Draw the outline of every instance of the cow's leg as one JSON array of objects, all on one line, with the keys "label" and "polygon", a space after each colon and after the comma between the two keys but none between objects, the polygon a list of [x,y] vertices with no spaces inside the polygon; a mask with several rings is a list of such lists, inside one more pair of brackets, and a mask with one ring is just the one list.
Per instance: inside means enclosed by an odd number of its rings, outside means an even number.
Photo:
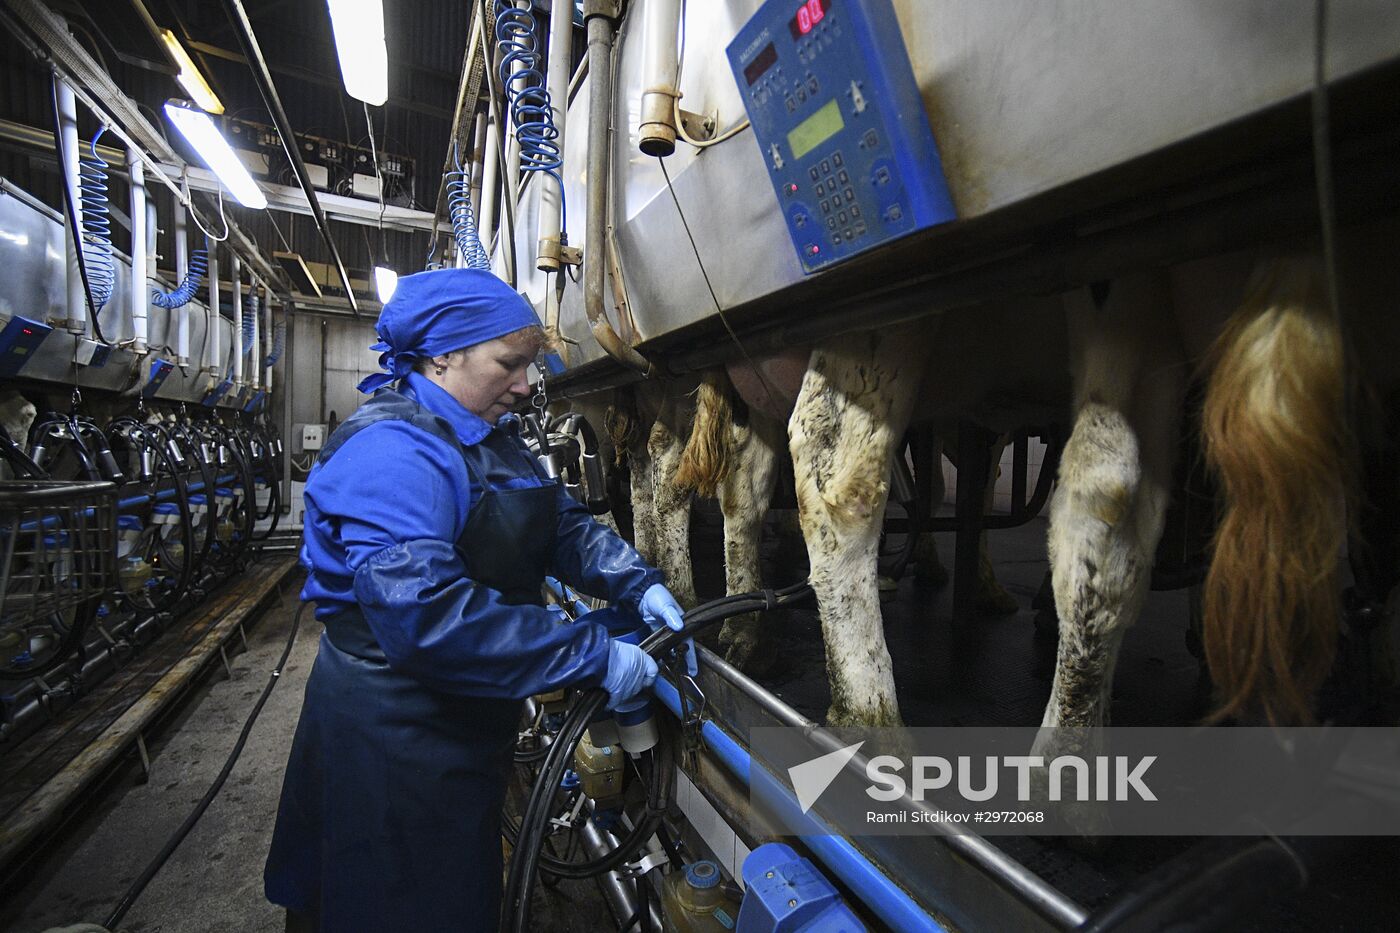
[{"label": "cow's leg", "polygon": [[[1164,280],[1152,275],[1116,280],[1100,308],[1083,292],[1071,296],[1067,308],[1076,379],[1076,415],[1072,434],[1061,457],[1057,491],[1052,505],[1049,548],[1059,626],[1057,667],[1035,754],[1098,754],[1097,745],[1081,730],[1056,731],[1057,727],[1094,727],[1107,725],[1115,660],[1125,630],[1138,615],[1149,588],[1152,563],[1167,507],[1186,370]],[[1093,816],[1082,829],[1092,832]]]},{"label": "cow's leg", "polygon": [[628,446],[628,460],[630,468],[630,495],[633,523],[633,544],[640,554],[655,566],[658,560],[655,496],[653,486],[653,463],[646,440],[649,435],[649,430],[646,435]]},{"label": "cow's leg", "polygon": [[680,417],[674,400],[668,397],[651,429],[647,446],[652,465],[651,476],[654,515],[653,562],[666,576],[668,588],[684,607],[691,608],[697,604],[690,558],[689,540],[691,491],[677,485],[675,478],[685,443],[679,432]]},{"label": "cow's leg", "polygon": [[[943,440],[940,434],[932,432],[919,433],[916,428],[914,452],[916,480],[928,498],[928,516],[936,515],[944,500],[946,489],[943,473]],[[947,584],[950,578],[937,553],[933,531],[926,531],[921,533],[914,552],[914,577],[917,582],[934,587],[941,587]]]},{"label": "cow's leg", "polygon": [[814,350],[789,427],[802,527],[811,565],[811,580],[820,604],[832,701],[828,716],[829,724],[897,725],[899,717],[890,658],[885,642],[877,589],[878,543],[894,446],[906,428],[922,368],[923,346],[908,333],[880,335],[869,333],[833,342]]},{"label": "cow's leg", "polygon": [[[727,593],[731,595],[755,591],[762,588],[759,553],[763,525],[775,484],[778,445],[782,443],[782,425],[751,409],[747,424],[733,423],[731,427],[733,466],[719,488],[719,498],[724,518],[724,550]],[[731,618],[725,623],[720,637],[730,663],[744,668],[760,644],[759,616],[753,613]]]}]

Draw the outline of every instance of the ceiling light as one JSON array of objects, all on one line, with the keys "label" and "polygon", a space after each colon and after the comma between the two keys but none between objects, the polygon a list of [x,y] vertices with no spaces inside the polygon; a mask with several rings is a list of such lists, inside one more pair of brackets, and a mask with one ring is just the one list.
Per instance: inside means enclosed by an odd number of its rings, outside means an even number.
[{"label": "ceiling light", "polygon": [[166,115],[196,151],[208,167],[229,190],[233,197],[246,207],[260,210],[267,207],[266,197],[206,113],[186,101],[170,100],[165,105]]},{"label": "ceiling light", "polygon": [[176,80],[197,105],[207,112],[215,114],[222,114],[225,108],[173,32],[168,29],[161,29],[160,37],[172,62],[179,70]]},{"label": "ceiling light", "polygon": [[327,0],[345,88],[350,96],[375,106],[383,105],[387,99],[387,54],[384,36],[384,18],[381,0]]},{"label": "ceiling light", "polygon": [[373,271],[378,296],[381,303],[387,303],[393,295],[397,285],[397,273],[392,269],[382,266],[376,266]]}]

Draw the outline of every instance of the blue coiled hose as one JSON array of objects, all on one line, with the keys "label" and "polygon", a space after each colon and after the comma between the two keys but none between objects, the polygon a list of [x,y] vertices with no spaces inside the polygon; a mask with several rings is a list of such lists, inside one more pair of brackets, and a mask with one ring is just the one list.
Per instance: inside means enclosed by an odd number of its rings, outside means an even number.
[{"label": "blue coiled hose", "polygon": [[191,251],[185,276],[177,288],[168,293],[153,291],[152,302],[161,308],[174,309],[181,307],[191,301],[202,282],[207,269],[207,250],[198,248]]},{"label": "blue coiled hose", "polygon": [[286,326],[286,321],[278,321],[275,326],[271,350],[265,360],[265,364],[269,369],[275,364],[282,354],[285,348]]},{"label": "blue coiled hose", "polygon": [[[510,105],[512,120],[521,152],[521,171],[542,172],[551,176],[560,187],[561,230],[567,230],[563,183],[561,175],[562,155],[558,142],[559,132],[554,123],[550,97],[540,65],[534,16],[529,9],[520,9],[505,0],[498,0],[496,20],[497,45],[503,55],[498,71],[500,81]],[[519,60],[523,67],[512,74],[513,64]]]},{"label": "blue coiled hose", "polygon": [[244,357],[249,356],[252,350],[255,322],[255,316],[258,312],[258,303],[256,293],[250,292],[244,299],[245,307],[242,322],[242,343],[241,352]]},{"label": "blue coiled hose", "polygon": [[457,246],[469,268],[480,269],[490,269],[489,257],[481,243],[470,197],[470,185],[469,180],[458,159],[454,148],[454,170],[448,173],[448,199],[449,213]]},{"label": "blue coiled hose", "polygon": [[81,206],[84,237],[82,248],[87,265],[88,282],[94,307],[99,310],[109,301],[114,289],[116,275],[111,238],[111,225],[107,191],[107,162],[97,153],[97,143],[105,131],[103,126],[90,142],[90,156],[79,155],[79,199]]}]

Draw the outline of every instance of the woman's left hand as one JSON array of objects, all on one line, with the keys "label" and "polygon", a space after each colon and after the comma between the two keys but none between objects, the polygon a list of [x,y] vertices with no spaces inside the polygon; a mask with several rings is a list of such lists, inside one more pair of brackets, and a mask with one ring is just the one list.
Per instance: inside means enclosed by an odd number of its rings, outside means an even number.
[{"label": "woman's left hand", "polygon": [[[663,584],[653,584],[644,594],[640,602],[639,607],[643,620],[655,631],[664,625],[674,631],[681,631],[684,626],[683,611],[678,602]],[[693,640],[687,639],[684,644],[687,673],[693,677],[699,673],[695,647]]]}]

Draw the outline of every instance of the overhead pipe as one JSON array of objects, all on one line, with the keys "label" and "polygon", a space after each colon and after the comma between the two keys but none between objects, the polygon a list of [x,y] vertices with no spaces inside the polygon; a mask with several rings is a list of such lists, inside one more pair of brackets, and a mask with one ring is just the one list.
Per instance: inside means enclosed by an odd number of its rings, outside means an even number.
[{"label": "overhead pipe", "polygon": [[[173,205],[174,219],[175,262],[175,279],[178,289],[188,276],[189,256],[186,211],[184,204],[177,202]],[[183,369],[189,365],[189,302],[176,309],[172,309],[172,313],[178,311],[176,349],[176,362]]]},{"label": "overhead pipe", "polygon": [[65,239],[66,297],[66,330],[80,336],[87,336],[86,297],[79,256],[82,245],[82,210],[79,189],[79,144],[76,120],[76,102],[73,90],[65,81],[55,79],[62,148],[64,159],[61,167],[76,230]]},{"label": "overhead pipe", "polygon": [[[152,304],[150,293],[157,282],[159,259],[159,219],[155,199],[148,197],[146,201],[146,263],[143,278],[143,286],[147,291],[145,299],[148,305]],[[158,353],[169,351],[171,314],[167,309],[160,333],[153,343]]]},{"label": "overhead pipe", "polygon": [[243,299],[241,273],[241,262],[236,252],[232,258],[231,281],[232,279],[233,321],[231,344],[232,348],[232,379],[236,388],[241,389],[244,383],[242,346],[243,314]]},{"label": "overhead pipe", "polygon": [[360,314],[357,300],[350,282],[347,270],[333,238],[289,121],[272,80],[271,73],[259,47],[250,22],[241,0],[224,0],[224,6],[254,77],[263,100],[276,125],[282,145],[311,209],[315,223],[329,252],[345,291],[352,311],[358,319]]},{"label": "overhead pipe", "polygon": [[607,263],[606,230],[610,161],[609,133],[612,108],[612,49],[615,28],[607,4],[591,0],[585,5],[590,85],[587,162],[584,286],[585,310],[592,333],[602,349],[617,362],[648,377],[657,375],[654,365],[619,337],[607,319],[604,304],[605,273]]},{"label": "overhead pipe", "polygon": [[[557,133],[555,143],[562,154],[564,149],[570,75],[572,61],[573,7],[562,3],[551,9],[547,59],[547,90],[551,104],[553,124]],[[562,184],[554,184],[546,180],[540,195],[539,226],[536,265],[541,272],[557,272],[561,267],[561,247],[566,238],[567,231],[561,230],[561,222],[563,193]]]},{"label": "overhead pipe", "polygon": [[643,43],[642,92],[640,107],[639,148],[645,155],[662,157],[674,154],[677,131],[675,123],[676,104],[681,92],[676,85],[678,70],[678,34],[682,0],[647,0],[642,6],[642,39]]},{"label": "overhead pipe", "polygon": [[220,350],[221,318],[221,302],[217,243],[211,243],[208,259],[209,301],[207,307],[204,368],[213,381],[217,382],[221,372],[222,356]]},{"label": "overhead pipe", "polygon": [[129,181],[129,213],[131,228],[131,273],[129,283],[129,296],[133,326],[133,350],[139,355],[148,351],[148,320],[150,300],[145,273],[147,261],[146,207],[147,199],[144,165],[139,150],[134,147],[127,147],[126,158]]}]

